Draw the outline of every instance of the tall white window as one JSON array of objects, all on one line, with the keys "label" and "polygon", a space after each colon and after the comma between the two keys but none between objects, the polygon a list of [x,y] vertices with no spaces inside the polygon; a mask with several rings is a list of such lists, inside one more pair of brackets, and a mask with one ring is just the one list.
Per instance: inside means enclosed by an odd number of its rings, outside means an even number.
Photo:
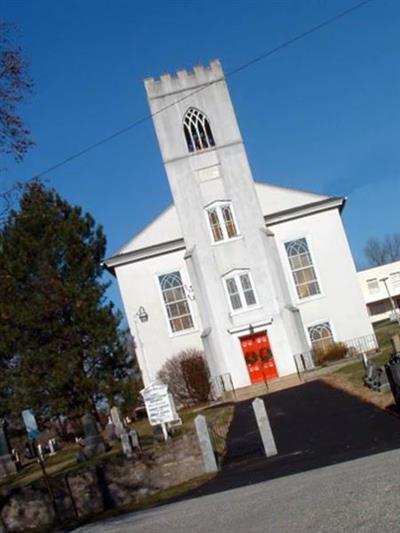
[{"label": "tall white window", "polygon": [[162,294],[163,300],[165,307],[171,332],[174,333],[186,330],[192,329],[194,325],[190,309],[181,276],[179,271],[158,276]]},{"label": "tall white window", "polygon": [[312,346],[312,348],[318,351],[323,351],[331,345],[334,341],[332,331],[329,322],[326,322],[309,327],[308,330],[309,335]]},{"label": "tall white window", "polygon": [[369,293],[372,294],[376,293],[380,291],[378,279],[374,278],[372,279],[367,280],[367,285]]},{"label": "tall white window", "polygon": [[391,288],[394,290],[400,289],[400,272],[393,272],[395,273],[391,273],[389,277],[390,277]]},{"label": "tall white window", "polygon": [[194,108],[189,108],[186,113],[183,122],[184,132],[189,152],[194,152],[203,150],[209,148],[214,147],[215,143],[209,122],[204,113]]},{"label": "tall white window", "polygon": [[294,241],[287,242],[285,246],[298,296],[301,299],[320,294],[320,289],[312,259],[309,249],[307,241],[305,238],[301,238]]},{"label": "tall white window", "polygon": [[258,304],[257,302],[251,277],[249,271],[245,271],[244,270],[231,272],[224,279],[231,309],[233,312],[250,308]]},{"label": "tall white window", "polygon": [[215,202],[206,209],[213,240],[214,242],[218,242],[231,239],[238,236],[238,231],[233,212],[232,204],[229,202]]}]

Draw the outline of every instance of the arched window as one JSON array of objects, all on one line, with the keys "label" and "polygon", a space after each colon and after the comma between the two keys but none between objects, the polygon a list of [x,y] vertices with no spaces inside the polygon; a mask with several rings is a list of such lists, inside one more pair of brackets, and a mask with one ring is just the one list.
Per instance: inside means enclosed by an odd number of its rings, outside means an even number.
[{"label": "arched window", "polygon": [[313,263],[308,244],[305,238],[302,238],[297,240],[288,242],[285,245],[297,292],[300,299],[310,297],[321,293]]},{"label": "arched window", "polygon": [[182,280],[180,272],[178,271],[159,276],[159,281],[162,293],[164,303],[171,332],[176,333],[184,330],[193,329],[194,325],[184,286]]},{"label": "arched window", "polygon": [[206,207],[206,210],[208,217],[209,224],[214,242],[225,241],[239,236],[238,231],[233,211],[232,203],[228,201],[216,201]]},{"label": "arched window", "polygon": [[320,324],[309,327],[308,331],[313,350],[324,351],[333,343],[333,336],[331,328],[329,322],[325,322]]},{"label": "arched window", "polygon": [[194,108],[189,108],[185,115],[183,124],[184,128],[184,132],[189,152],[201,151],[215,146],[215,142],[211,130],[209,122],[205,115],[200,111]]}]

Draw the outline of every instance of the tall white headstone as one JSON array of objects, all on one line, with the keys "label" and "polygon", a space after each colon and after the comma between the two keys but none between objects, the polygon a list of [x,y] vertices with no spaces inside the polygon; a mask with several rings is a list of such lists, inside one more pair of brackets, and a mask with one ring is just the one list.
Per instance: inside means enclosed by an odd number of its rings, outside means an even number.
[{"label": "tall white headstone", "polygon": [[260,434],[263,444],[266,456],[270,457],[278,454],[275,441],[270,424],[263,400],[257,397],[252,403],[256,419]]},{"label": "tall white headstone", "polygon": [[124,427],[120,414],[118,407],[115,406],[111,408],[110,413],[112,422],[115,428],[115,432],[118,438],[121,434],[124,430]]}]

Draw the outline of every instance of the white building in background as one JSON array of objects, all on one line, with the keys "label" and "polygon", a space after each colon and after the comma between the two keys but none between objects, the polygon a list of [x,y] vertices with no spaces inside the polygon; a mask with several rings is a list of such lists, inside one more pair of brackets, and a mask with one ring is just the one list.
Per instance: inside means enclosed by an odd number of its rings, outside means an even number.
[{"label": "white building in background", "polygon": [[400,314],[400,261],[387,264],[357,272],[366,305],[367,307],[371,322],[374,323],[387,319],[395,320]]},{"label": "white building in background", "polygon": [[209,67],[194,67],[194,72],[179,71],[176,76],[164,75],[158,80],[146,79],[145,85],[156,132],[174,203],[106,261],[107,268],[116,275],[130,328],[137,341],[139,362],[146,385],[156,378],[158,372],[166,360],[186,348],[204,349],[213,377],[229,374],[236,388],[296,372],[295,355],[332,341],[344,341],[373,335],[341,217],[345,200],[254,181],[220,62],[214,60]]}]

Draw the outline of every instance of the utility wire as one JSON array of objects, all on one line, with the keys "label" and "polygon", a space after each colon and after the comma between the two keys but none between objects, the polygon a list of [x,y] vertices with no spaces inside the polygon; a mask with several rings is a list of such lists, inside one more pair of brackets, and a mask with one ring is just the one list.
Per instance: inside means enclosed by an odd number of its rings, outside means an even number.
[{"label": "utility wire", "polygon": [[[72,155],[49,167],[30,179],[37,179],[84,155],[89,152],[140,125],[181,102],[206,89],[221,80],[214,80],[185,95],[155,112],[146,115],[138,119],[127,126],[100,140],[88,146]],[[225,74],[225,78],[231,77],[255,64],[288,47],[310,35],[345,17],[375,0],[363,0],[357,4],[333,16],[297,35],[277,46],[264,52],[243,64],[229,71]]]}]

